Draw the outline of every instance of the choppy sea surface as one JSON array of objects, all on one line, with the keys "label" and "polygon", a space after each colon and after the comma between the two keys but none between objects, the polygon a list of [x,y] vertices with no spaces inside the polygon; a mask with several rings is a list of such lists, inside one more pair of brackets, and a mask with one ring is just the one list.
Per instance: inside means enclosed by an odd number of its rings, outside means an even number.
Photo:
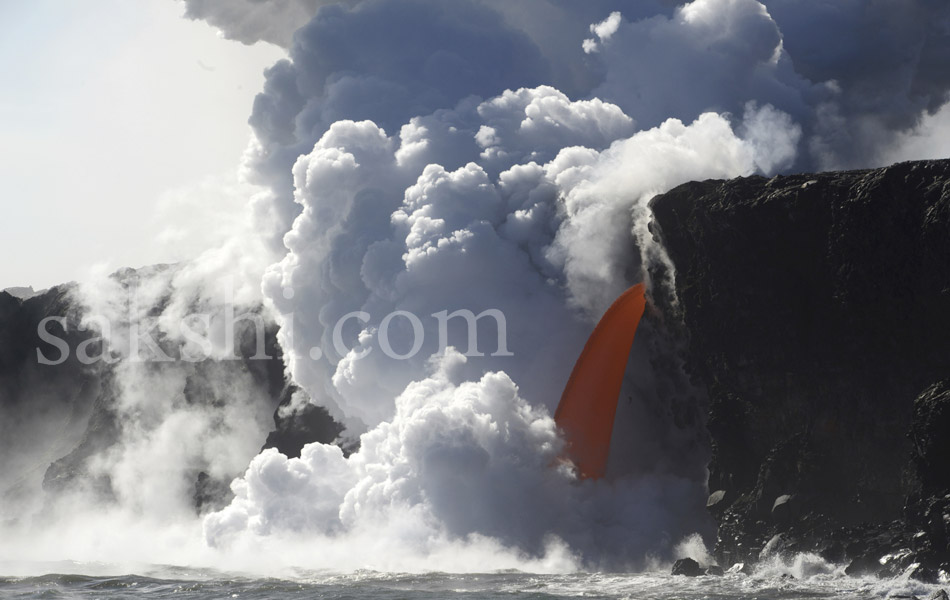
[{"label": "choppy sea surface", "polygon": [[[723,577],[674,577],[662,572],[630,575],[593,573],[544,575],[516,572],[473,574],[428,573],[424,574],[399,574],[362,571],[346,574],[299,572],[283,578],[256,578],[218,571],[177,567],[152,567],[140,569],[140,574],[109,574],[109,566],[99,564],[57,563],[42,566],[60,574],[25,575],[23,565],[0,564],[0,599],[64,598],[94,598],[108,600],[130,598],[223,599],[227,598],[256,599],[421,600],[459,598],[473,600],[502,598],[507,599],[603,598],[608,599],[746,599],[779,600],[829,598],[926,598],[946,585],[928,585],[902,578],[887,580],[850,578],[843,575],[840,568],[825,568],[815,571],[795,565],[763,568],[752,575],[728,574]],[[36,572],[38,565],[30,565],[29,570]]]}]

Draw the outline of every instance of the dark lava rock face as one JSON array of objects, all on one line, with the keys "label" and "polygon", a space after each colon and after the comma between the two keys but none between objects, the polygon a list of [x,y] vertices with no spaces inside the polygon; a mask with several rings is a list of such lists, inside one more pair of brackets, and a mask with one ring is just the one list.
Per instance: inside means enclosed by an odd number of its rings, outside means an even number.
[{"label": "dark lava rock face", "polygon": [[834,561],[857,561],[875,571],[883,568],[878,559],[892,553],[903,566],[919,561],[936,568],[947,561],[944,513],[949,479],[948,381],[950,374],[950,161],[926,161],[873,170],[687,183],[653,200],[655,235],[662,240],[677,270],[676,283],[682,319],[689,336],[688,366],[694,378],[708,390],[711,405],[708,426],[713,445],[709,489],[718,493],[709,506],[720,527],[717,551],[722,564],[756,559],[768,540],[782,532],[786,551],[815,550]]},{"label": "dark lava rock face", "polygon": [[915,399],[912,429],[910,435],[913,446],[913,458],[924,490],[938,492],[950,488],[950,379],[946,379],[934,384]]},{"label": "dark lava rock face", "polygon": [[681,575],[691,577],[695,577],[704,574],[704,571],[696,561],[690,558],[684,558],[676,561],[673,565],[671,572],[672,575]]},{"label": "dark lava rock face", "polygon": [[[333,420],[326,409],[310,402],[305,392],[292,383],[288,383],[281,395],[281,401],[274,415],[275,428],[268,436],[262,449],[273,448],[290,458],[299,458],[303,447],[311,442],[332,443],[337,442],[344,429],[342,425]],[[302,399],[295,400],[296,395],[301,395]],[[348,451],[344,447],[344,452],[348,455]]]}]

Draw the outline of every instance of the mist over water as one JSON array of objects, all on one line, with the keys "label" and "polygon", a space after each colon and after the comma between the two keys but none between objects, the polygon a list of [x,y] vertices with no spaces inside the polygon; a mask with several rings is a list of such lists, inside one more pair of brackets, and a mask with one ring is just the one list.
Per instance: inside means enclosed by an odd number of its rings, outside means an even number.
[{"label": "mist over water", "polygon": [[[4,451],[35,465],[16,478],[28,499],[0,507],[0,561],[98,561],[133,572],[137,565],[167,564],[286,576],[289,569],[479,572],[513,569],[537,573],[652,570],[686,554],[708,562],[701,540],[715,533],[705,513],[707,445],[702,394],[691,387],[680,362],[673,266],[650,230],[649,199],[683,182],[826,167],[864,166],[932,148],[917,123],[940,118],[950,81],[931,64],[950,53],[948,12],[931,2],[838,3],[758,2],[754,0],[698,0],[680,7],[664,2],[525,3],[409,0],[330,2],[282,0],[265,12],[253,1],[187,0],[187,11],[247,44],[262,39],[286,45],[290,58],[273,65],[250,118],[254,133],[242,166],[243,177],[259,190],[226,243],[180,266],[143,272],[132,280],[103,277],[74,292],[108,349],[128,357],[129,328],[149,320],[164,347],[197,350],[179,325],[188,313],[207,314],[207,362],[121,360],[106,369],[112,420],[85,434],[69,432],[70,448],[40,441]],[[652,304],[630,356],[606,481],[582,481],[558,459],[563,443],[551,418],[573,364],[597,320],[620,293],[643,280]],[[336,443],[306,445],[298,459],[260,448],[273,427],[274,397],[269,376],[231,355],[256,353],[254,333],[275,329],[289,380],[345,427]],[[920,61],[877,61],[863,35],[899,12],[898,26],[875,52],[911,47]],[[45,467],[84,443],[82,477],[57,487],[43,484]],[[480,318],[473,352],[463,319],[452,320],[444,348],[437,313],[499,311],[506,323]],[[222,502],[195,510],[195,483],[200,473],[231,490]],[[222,327],[227,307],[254,314],[230,345]],[[541,593],[596,584],[606,590],[625,581],[546,579]],[[440,592],[480,586],[468,578],[413,582]],[[809,14],[849,35],[818,35],[804,26]],[[495,591],[530,583],[500,575],[489,586]],[[831,579],[835,567],[821,564],[815,574]],[[730,579],[721,584],[728,595],[743,589]]]},{"label": "mist over water", "polygon": [[647,574],[576,573],[555,575],[506,572],[467,574],[426,573],[416,574],[385,573],[367,570],[343,574],[296,570],[280,578],[248,577],[238,573],[205,569],[151,566],[143,568],[137,576],[111,577],[107,565],[47,564],[47,571],[65,573],[60,575],[0,577],[0,595],[35,594],[39,589],[47,596],[126,598],[144,594],[158,598],[216,598],[220,597],[267,598],[361,597],[366,598],[508,598],[515,594],[536,598],[570,598],[595,594],[601,599],[643,598],[647,600],[754,597],[766,599],[811,598],[859,599],[879,597],[927,597],[936,588],[913,581],[844,578],[832,567],[805,555],[789,563],[772,563],[750,577],[729,575],[717,578],[673,578],[667,575]]}]

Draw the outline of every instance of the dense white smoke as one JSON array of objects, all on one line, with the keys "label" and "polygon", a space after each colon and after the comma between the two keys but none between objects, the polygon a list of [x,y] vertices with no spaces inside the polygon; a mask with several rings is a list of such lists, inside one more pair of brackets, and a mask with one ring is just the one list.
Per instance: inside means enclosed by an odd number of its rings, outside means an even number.
[{"label": "dense white smoke", "polygon": [[[616,103],[646,128],[673,116],[689,122],[707,110],[739,113],[747,100],[768,103],[790,114],[804,129],[796,169],[877,166],[893,157],[888,150],[898,139],[947,102],[950,83],[945,65],[950,55],[950,5],[930,0],[891,0],[876,2],[825,0],[804,3],[790,0],[698,0],[690,3],[610,1],[567,2],[552,0],[524,3],[468,0],[451,4],[470,7],[464,10],[496,11],[511,29],[495,38],[531,48],[517,64],[504,64],[510,75],[521,78],[514,87],[547,83],[575,98],[593,96]],[[419,21],[417,12],[441,14],[446,3],[400,0],[330,3],[313,0],[277,0],[233,3],[216,0],[186,0],[189,16],[206,19],[229,36],[250,43],[264,38],[289,48],[294,63],[274,68],[253,116],[262,140],[272,140],[275,133],[303,141],[313,132],[315,112],[334,112],[335,118],[372,119],[389,131],[395,124],[380,119],[383,113],[401,105],[401,94],[388,94],[387,108],[373,105],[377,96],[348,94],[344,90],[383,84],[363,59],[371,54],[378,61],[380,47],[407,59],[401,64],[425,73],[427,58],[448,53],[464,63],[478,62],[477,50],[493,45],[493,39],[481,39],[479,49],[432,35],[420,44],[434,44],[419,61],[399,53]],[[462,69],[468,76],[468,92],[487,98],[503,91],[471,68]],[[440,87],[448,102],[427,108],[448,108],[462,90],[449,85]],[[454,27],[471,33],[471,26],[446,19],[439,24],[446,33]],[[395,77],[389,90],[404,89],[413,78]],[[432,94],[416,93],[417,109],[428,102]],[[375,48],[366,47],[359,33],[372,35]],[[301,11],[316,20],[302,29]],[[282,30],[280,37],[261,33],[270,27]],[[426,112],[420,109],[402,119]]]},{"label": "dense white smoke", "polygon": [[[622,418],[623,460],[612,483],[578,485],[569,470],[552,468],[559,443],[550,418],[572,365],[595,320],[627,286],[647,276],[647,265],[663,258],[649,234],[647,201],[656,193],[689,180],[770,172],[792,162],[800,129],[775,108],[749,106],[736,134],[727,118],[708,112],[689,125],[673,119],[643,132],[617,106],[597,100],[573,102],[552,87],[514,90],[479,104],[463,102],[454,110],[413,119],[392,137],[372,122],[337,121],[294,167],[295,199],[303,208],[284,240],[289,252],[264,278],[264,290],[278,313],[282,342],[294,380],[361,438],[360,450],[347,459],[337,447],[311,445],[294,461],[270,451],[258,457],[235,487],[236,501],[205,521],[209,542],[227,546],[239,535],[264,536],[306,529],[331,538],[360,535],[368,526],[423,554],[435,540],[484,536],[516,551],[538,554],[553,535],[588,565],[642,566],[649,552],[668,557],[676,540],[703,527],[701,451],[688,434],[663,457],[653,454],[653,445],[669,445],[668,423],[633,408],[641,423]],[[507,339],[499,339],[496,321],[479,322],[477,346],[466,361],[451,352],[432,373],[432,359],[446,342],[465,350],[470,341],[461,321],[441,340],[436,313],[463,309],[479,314],[496,308],[505,318]],[[656,384],[649,360],[636,360],[629,386]],[[335,326],[359,310],[364,316],[350,319],[345,352],[338,354]],[[419,317],[416,331],[406,324],[385,320],[398,311]],[[415,341],[420,352],[399,361],[382,349],[397,338],[396,354],[407,354]],[[650,389],[637,400],[671,401]],[[412,523],[394,529],[386,523]]]},{"label": "dense white smoke", "polygon": [[[738,115],[693,112],[688,121],[656,119],[646,130],[617,105],[595,97],[574,101],[553,86],[521,87],[551,77],[575,91],[582,81],[551,69],[526,36],[477,3],[372,2],[327,8],[295,36],[290,62],[276,66],[252,116],[259,143],[255,156],[260,179],[274,188],[275,213],[287,220],[286,257],[264,276],[264,290],[281,326],[280,338],[292,379],[360,439],[359,451],[347,458],[336,448],[308,445],[299,460],[263,453],[235,485],[233,505],[205,520],[208,542],[225,548],[304,529],[338,543],[370,532],[414,556],[432,554],[446,539],[469,544],[474,536],[535,557],[566,543],[581,565],[641,567],[649,554],[669,557],[677,540],[706,526],[702,513],[704,449],[699,416],[681,432],[670,413],[702,414],[680,371],[656,374],[657,354],[672,353],[652,325],[645,325],[625,389],[639,397],[621,407],[611,468],[614,483],[578,486],[569,470],[550,468],[558,447],[550,419],[573,362],[597,318],[626,286],[649,277],[650,265],[666,260],[650,236],[647,203],[652,196],[687,180],[774,172],[792,165],[802,132],[789,116],[767,104],[737,103]],[[462,310],[505,317],[483,318],[472,331],[460,318],[444,329],[437,316]],[[592,29],[605,47],[620,28],[619,14]],[[447,359],[433,367],[448,343],[468,352],[468,360]],[[436,36],[413,36],[420,25],[440,30]],[[292,169],[294,209],[281,201],[291,195],[287,172]],[[498,412],[498,402],[509,403],[517,418]],[[587,68],[611,70],[611,59]],[[519,429],[542,437],[522,438]]]},{"label": "dense white smoke", "polygon": [[[53,522],[73,533],[72,553],[103,546],[109,523],[120,523],[136,536],[168,522],[175,525],[142,560],[173,560],[177,542],[188,560],[245,565],[263,551],[279,562],[321,567],[419,570],[641,568],[683,552],[681,541],[709,529],[704,515],[706,450],[702,398],[689,384],[665,321],[676,319],[673,267],[650,231],[649,199],[685,181],[764,174],[816,166],[867,165],[898,152],[885,146],[899,139],[901,156],[936,143],[917,123],[946,124],[941,108],[950,82],[935,66],[948,48],[947,9],[925,0],[874,3],[699,0],[680,6],[674,2],[453,0],[186,0],[187,16],[206,20],[245,44],[265,40],[286,47],[290,56],[272,67],[249,120],[255,132],[244,163],[247,181],[262,189],[225,243],[183,266],[141,275],[133,287],[144,297],[136,310],[128,304],[128,287],[108,279],[84,291],[84,303],[120,328],[102,335],[119,352],[133,325],[152,319],[165,342],[196,350],[178,324],[190,313],[220,314],[222,306],[265,307],[266,325],[276,324],[288,375],[302,390],[284,412],[296,410],[309,397],[347,428],[339,445],[309,443],[295,459],[261,447],[275,406],[259,377],[220,364],[122,362],[115,368],[117,441],[86,456],[89,475],[108,477],[110,510],[81,527],[77,519],[105,503],[92,482],[53,502]],[[654,305],[638,331],[618,412],[608,480],[583,482],[559,459],[562,442],[551,417],[574,362],[598,318],[624,289],[646,280]],[[233,501],[199,521],[194,510],[195,476],[200,472],[220,483],[232,479]],[[219,318],[205,323],[213,359],[228,358]],[[882,61],[867,49],[863,31],[876,31],[882,46],[904,54]],[[816,37],[808,24],[816,14],[849,34]],[[878,25],[899,23],[889,38]],[[458,310],[479,318],[471,328]]]},{"label": "dense white smoke", "polygon": [[431,376],[409,385],[397,399],[394,418],[363,435],[361,450],[346,459],[337,446],[307,445],[300,459],[289,459],[271,450],[253,460],[244,478],[235,483],[236,499],[228,508],[207,518],[204,527],[211,544],[233,543],[235,534],[316,536],[332,547],[348,537],[374,537],[394,555],[388,560],[399,564],[399,553],[415,558],[433,553],[448,540],[460,540],[459,546],[497,544],[511,555],[545,555],[551,560],[566,548],[589,550],[585,564],[606,567],[645,565],[644,548],[668,553],[672,535],[702,521],[682,522],[700,492],[692,482],[668,475],[619,480],[610,485],[577,482],[566,465],[556,466],[561,441],[547,410],[533,408],[521,398],[514,382],[505,373],[488,373],[476,381],[464,381],[465,357],[453,352],[433,363]]},{"label": "dense white smoke", "polygon": [[[295,166],[296,200],[304,209],[285,238],[289,254],[264,277],[265,292],[281,315],[281,339],[294,380],[351,427],[371,427],[393,416],[393,398],[423,374],[427,358],[439,350],[439,312],[501,310],[507,327],[506,350],[515,356],[504,356],[493,320],[486,317],[478,331],[481,357],[467,368],[472,377],[488,369],[504,369],[518,382],[530,403],[554,408],[573,361],[592,324],[625,287],[645,277],[635,243],[646,252],[656,252],[646,228],[649,218],[646,202],[656,193],[690,180],[769,172],[792,161],[799,129],[772,107],[750,107],[742,124],[748,139],[738,138],[725,118],[707,113],[688,126],[673,119],[658,128],[630,135],[635,125],[617,107],[597,100],[572,102],[550,87],[509,92],[478,105],[411,121],[393,138],[371,122],[338,121]],[[406,360],[395,360],[374,346],[381,321],[398,310],[417,315],[422,327],[417,334],[402,335],[401,355],[417,340],[422,350]],[[353,311],[364,311],[363,322],[352,316],[347,324],[363,334],[349,336],[345,355],[339,355],[333,332]],[[448,342],[457,346],[470,342],[463,332],[450,330]],[[410,334],[406,321],[389,322]]]}]

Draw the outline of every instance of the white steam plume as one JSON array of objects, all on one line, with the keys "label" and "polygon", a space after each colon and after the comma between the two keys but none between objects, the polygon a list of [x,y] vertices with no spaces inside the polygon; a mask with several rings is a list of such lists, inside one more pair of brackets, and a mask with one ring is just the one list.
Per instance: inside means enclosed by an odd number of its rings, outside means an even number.
[{"label": "white steam plume", "polygon": [[[412,120],[393,138],[372,122],[337,121],[294,168],[299,214],[285,240],[289,254],[265,276],[265,292],[278,314],[282,342],[294,380],[361,438],[360,449],[347,459],[337,447],[307,445],[301,458],[289,460],[271,451],[259,456],[234,487],[237,497],[230,507],[206,518],[208,542],[226,547],[253,545],[248,539],[286,535],[301,528],[340,545],[373,531],[390,547],[402,547],[413,556],[425,555],[448,539],[463,544],[485,537],[517,554],[542,557],[555,539],[586,566],[643,567],[651,553],[669,557],[677,540],[704,527],[702,450],[695,448],[695,433],[674,434],[639,408],[624,409],[620,464],[615,482],[577,484],[571,471],[552,467],[560,444],[550,418],[572,365],[595,320],[624,288],[643,277],[660,254],[647,232],[649,198],[690,179],[746,175],[790,164],[801,129],[773,107],[749,105],[738,137],[727,118],[708,112],[689,125],[671,119],[654,129],[634,133],[634,123],[615,106],[599,101],[571,101],[552,87],[514,90],[488,101]],[[455,352],[433,364],[440,347],[438,311],[500,309],[507,324],[506,356],[492,321],[478,324],[478,354],[465,359]],[[651,373],[649,353],[638,354],[628,387],[649,386],[670,375]],[[383,352],[382,329],[404,354],[418,339],[419,353],[400,361]],[[404,321],[387,329],[386,316],[400,311],[420,318],[416,332]],[[338,354],[333,329],[349,314],[345,351]],[[466,349],[464,327],[449,329],[448,343]],[[645,392],[652,402],[671,402],[656,390]],[[655,336],[645,325],[644,340]]]},{"label": "white steam plume", "polygon": [[[669,554],[673,535],[699,523],[682,521],[701,492],[693,482],[668,475],[621,480],[609,486],[590,482],[578,486],[568,468],[554,466],[562,443],[547,410],[533,408],[518,396],[518,388],[505,373],[488,373],[475,382],[464,382],[465,356],[450,352],[427,378],[409,385],[397,399],[394,419],[363,435],[361,450],[346,459],[337,446],[307,445],[300,459],[289,459],[270,450],[253,460],[244,478],[233,485],[237,496],[231,506],[205,519],[205,532],[211,545],[250,546],[258,539],[271,537],[315,539],[331,556],[335,549],[359,542],[363,563],[406,569],[421,557],[436,555],[449,543],[463,555],[479,547],[498,554],[490,564],[506,560],[523,567],[528,557],[565,568],[592,566],[602,568],[643,568],[647,563],[646,550]],[[564,548],[571,548],[570,561],[564,562]],[[487,568],[482,563],[464,568]]]}]

